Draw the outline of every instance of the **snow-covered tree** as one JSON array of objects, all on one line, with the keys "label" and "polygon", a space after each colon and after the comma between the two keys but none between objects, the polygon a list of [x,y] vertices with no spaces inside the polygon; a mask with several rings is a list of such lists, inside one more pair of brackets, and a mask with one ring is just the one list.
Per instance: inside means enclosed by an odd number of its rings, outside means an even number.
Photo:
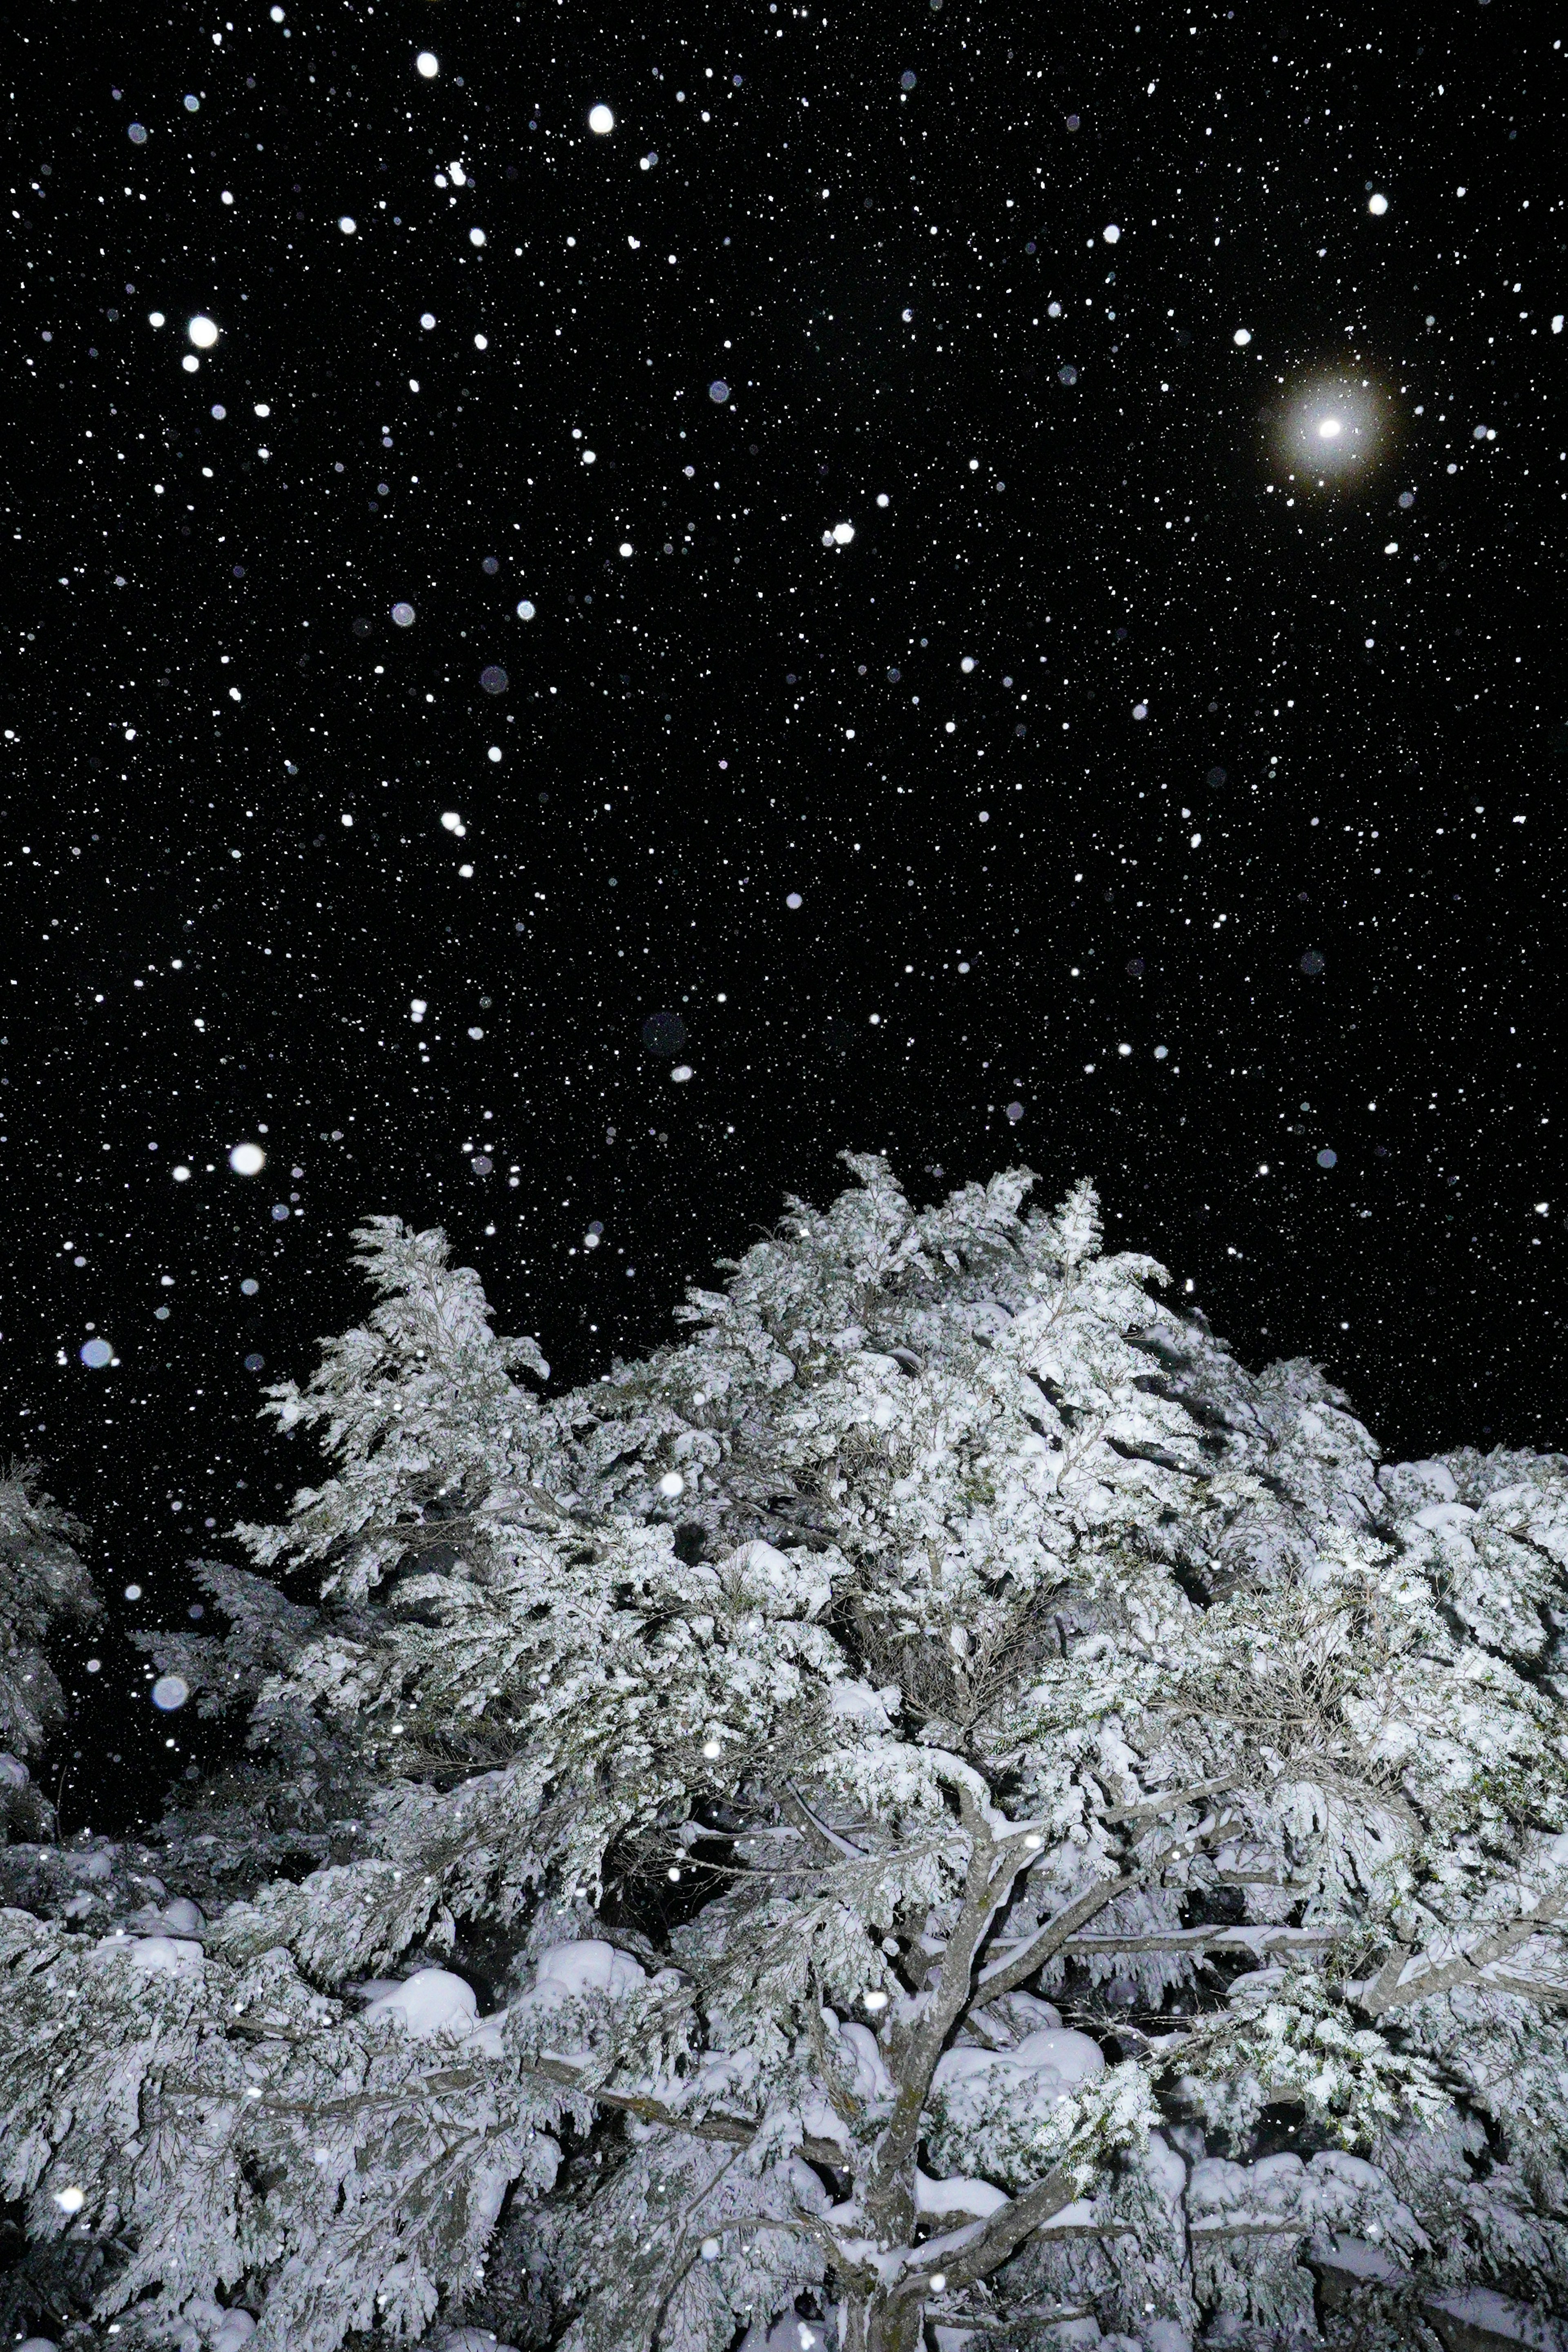
[{"label": "snow-covered tree", "polygon": [[450,1266],[443,1238],[378,1220],[359,1236],[379,1304],[305,1388],[270,1391],[279,1426],[321,1433],[332,1467],[279,1528],[238,1529],[255,1567],[204,1571],[229,1633],[157,1641],[158,1665],[247,1727],[246,1756],[70,1900],[6,1913],[0,2022],[0,2178],[48,2254],[52,2317],[87,2304],[135,2340],[238,2352],[334,2352],[344,2338],[556,2345],[565,2352],[766,2352],[813,2341],[856,2352],[1091,2340],[1096,2326],[1129,2349],[1314,2341],[1346,2314],[1365,2343],[1568,2308],[1567,1768],[1562,1679],[1568,1614],[1568,1461],[1498,1452],[1386,1468],[1342,1394],[1303,1361],[1247,1373],[1139,1255],[1106,1255],[1089,1188],[1041,1214],[1020,1171],[916,1213],[879,1158],[849,1157],[857,1184],[824,1213],[793,1200],[778,1231],[689,1302],[679,1342],[557,1399],[535,1343],[495,1339],[475,1275]]},{"label": "snow-covered tree", "polygon": [[65,1713],[63,1693],[43,1644],[63,1619],[86,1621],[99,1606],[76,1547],[83,1531],[40,1487],[37,1465],[18,1462],[0,1474],[0,1834],[34,1832],[50,1825],[49,1807],[31,1783],[26,1759],[40,1749]]}]

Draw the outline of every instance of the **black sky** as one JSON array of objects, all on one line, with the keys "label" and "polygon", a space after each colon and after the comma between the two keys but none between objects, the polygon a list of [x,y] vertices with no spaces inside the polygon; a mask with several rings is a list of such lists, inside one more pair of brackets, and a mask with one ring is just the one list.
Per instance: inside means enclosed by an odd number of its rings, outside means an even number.
[{"label": "black sky", "polygon": [[[1099,1180],[1113,1240],[1152,1251],[1247,1359],[1310,1353],[1397,1454],[1467,1442],[1568,1444],[1561,1112],[1564,458],[1560,41],[1502,4],[1414,12],[773,7],[689,12],[292,1],[148,23],[75,10],[12,41],[7,604],[3,1394],[6,1442],[90,1519],[130,1625],[181,1613],[185,1555],[278,1507],[311,1467],[258,1423],[260,1391],[363,1307],[347,1236],[367,1213],[440,1223],[567,1381],[663,1338],[680,1292],[775,1216],[785,1191],[828,1196],[839,1148],[885,1148],[921,1199],[1024,1157],[1054,1197],[1080,1172]],[[1342,379],[1382,416],[1373,462],[1322,488],[1289,472],[1278,429]],[[226,1158],[246,1139],[268,1154],[247,1179]]]}]

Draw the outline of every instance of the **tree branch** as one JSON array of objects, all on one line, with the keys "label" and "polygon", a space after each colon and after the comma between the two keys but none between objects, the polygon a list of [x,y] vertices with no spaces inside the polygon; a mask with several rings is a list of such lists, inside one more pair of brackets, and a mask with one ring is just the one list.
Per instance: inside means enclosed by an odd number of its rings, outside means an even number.
[{"label": "tree branch", "polygon": [[792,1813],[798,1826],[809,1836],[826,1845],[831,1855],[855,1861],[868,1860],[866,1853],[825,1823],[793,1787],[785,1787],[782,1801],[784,1810]]},{"label": "tree branch", "polygon": [[1236,1785],[1235,1774],[1228,1774],[1194,1786],[1155,1794],[1142,1801],[1112,1810],[1099,1818],[1106,1823],[1114,1824],[1155,1817],[1185,1803],[1197,1803],[1214,1795],[1226,1792]]},{"label": "tree branch", "polygon": [[1082,1894],[1009,1957],[998,1958],[981,1971],[973,1990],[976,2000],[990,2002],[1021,1985],[1071,1939],[1078,1930],[1121,1895],[1142,1885],[1146,1874],[1142,1873],[1102,1882]]},{"label": "tree branch", "polygon": [[909,2274],[894,2291],[895,2299],[904,2301],[924,2294],[930,2271],[941,2268],[949,2288],[960,2288],[982,2282],[1013,2254],[1026,2238],[1079,2199],[1079,2185],[1069,2173],[1059,2168],[1000,2210],[965,2243],[955,2244],[951,2253],[937,2241],[917,2250],[922,2265],[930,2264],[925,2276]]},{"label": "tree branch", "polygon": [[1482,1938],[1475,1947],[1448,1962],[1430,1964],[1407,1983],[1400,1980],[1412,1955],[1411,1947],[1396,1945],[1357,2003],[1365,2014],[1373,2018],[1467,1984],[1485,1983],[1484,1969],[1528,1943],[1568,1909],[1567,1891],[1546,1898],[1534,1911]]},{"label": "tree branch", "polygon": [[1217,1927],[1171,1930],[1140,1934],[1071,1937],[1061,1948],[1070,1955],[1087,1955],[1095,1953],[1228,1950],[1258,1954],[1278,1949],[1330,1949],[1340,1938],[1338,1932],[1302,1930],[1282,1926],[1262,1936],[1255,1930]]},{"label": "tree branch", "polygon": [[1228,1823],[1223,1816],[1213,1816],[1138,1870],[1089,1888],[1011,1955],[982,1970],[974,1989],[975,2001],[992,2001],[1022,1984],[1073,1938],[1078,1930],[1120,1896],[1152,1882],[1171,1862],[1186,1857],[1224,1832]]},{"label": "tree branch", "polygon": [[[618,2091],[584,2083],[569,2061],[542,2057],[524,2063],[524,2071],[552,2082],[579,2096],[589,2099],[617,2111],[630,2113],[643,2122],[661,2126],[701,2138],[742,2147],[749,2147],[757,2136],[759,2126],[742,2117],[721,2113],[693,2118],[647,2094]],[[811,2161],[842,2170],[845,2150],[837,2144],[805,2137],[801,2143],[801,2152]]]}]

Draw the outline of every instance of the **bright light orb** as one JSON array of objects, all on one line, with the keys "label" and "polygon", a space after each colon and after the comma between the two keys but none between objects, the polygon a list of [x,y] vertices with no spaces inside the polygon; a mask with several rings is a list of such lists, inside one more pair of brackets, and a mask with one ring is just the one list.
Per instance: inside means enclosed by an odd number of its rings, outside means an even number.
[{"label": "bright light orb", "polygon": [[252,1142],[247,1141],[237,1144],[229,1151],[229,1165],[237,1175],[249,1176],[259,1173],[266,1163],[266,1154],[259,1146]]},{"label": "bright light orb", "polygon": [[1369,377],[1346,375],[1323,377],[1297,387],[1278,427],[1278,455],[1295,480],[1306,479],[1323,488],[1361,476],[1381,454],[1387,438],[1388,410],[1383,394]]},{"label": "bright light orb", "polygon": [[416,56],[415,63],[418,74],[424,79],[435,79],[440,71],[438,60],[435,54],[428,51],[423,51]]},{"label": "bright light orb", "polygon": [[214,320],[203,314],[197,314],[190,320],[187,331],[190,341],[199,350],[210,350],[218,341],[219,329]]},{"label": "bright light orb", "polygon": [[587,118],[589,129],[597,135],[608,135],[615,129],[615,119],[612,110],[601,101],[591,108]]}]

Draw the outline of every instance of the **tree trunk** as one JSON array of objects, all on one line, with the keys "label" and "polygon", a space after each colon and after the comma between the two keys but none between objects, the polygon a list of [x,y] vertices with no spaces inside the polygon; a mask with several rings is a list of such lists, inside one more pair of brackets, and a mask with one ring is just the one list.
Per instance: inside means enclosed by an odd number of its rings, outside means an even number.
[{"label": "tree trunk", "polygon": [[917,2299],[903,2299],[895,2304],[879,2291],[867,2299],[865,2314],[864,2352],[921,2352],[924,2342],[923,2305]]}]

